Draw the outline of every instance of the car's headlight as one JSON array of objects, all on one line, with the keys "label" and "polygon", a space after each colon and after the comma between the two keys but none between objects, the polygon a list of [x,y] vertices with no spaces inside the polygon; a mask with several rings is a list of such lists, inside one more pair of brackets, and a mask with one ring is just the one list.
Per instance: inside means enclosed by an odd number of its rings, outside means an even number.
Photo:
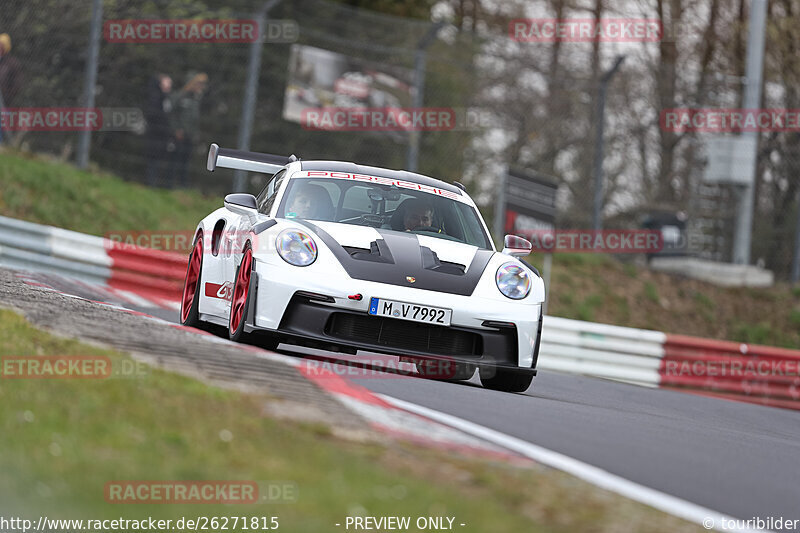
[{"label": "car's headlight", "polygon": [[291,264],[297,266],[307,266],[313,263],[317,257],[317,246],[314,240],[307,234],[301,231],[290,229],[284,231],[278,235],[276,242],[276,247],[278,252],[282,259]]},{"label": "car's headlight", "polygon": [[531,280],[529,275],[526,270],[515,264],[510,262],[504,264],[498,268],[496,275],[496,284],[501,293],[507,297],[516,300],[521,299],[527,296],[531,287]]}]

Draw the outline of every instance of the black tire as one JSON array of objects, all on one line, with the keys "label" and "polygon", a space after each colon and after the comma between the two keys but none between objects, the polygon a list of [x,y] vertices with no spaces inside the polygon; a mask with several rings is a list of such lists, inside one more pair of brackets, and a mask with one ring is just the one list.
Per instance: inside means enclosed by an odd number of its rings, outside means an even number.
[{"label": "black tire", "polygon": [[423,378],[445,381],[462,381],[471,379],[475,372],[476,368],[474,364],[442,360],[421,360],[415,362],[417,371]]},{"label": "black tire", "polygon": [[[203,235],[200,231],[194,241],[187,266],[187,271],[184,282],[184,289],[181,302],[181,309],[179,318],[182,325],[195,328],[204,329],[204,325],[199,319],[199,292],[202,287],[203,242]],[[192,291],[190,304],[187,312],[187,292]],[[197,271],[193,272],[196,265]],[[191,284],[195,284],[192,290]],[[192,264],[197,260],[197,264]],[[196,258],[194,254],[198,254]]]},{"label": "black tire", "polygon": [[530,387],[533,379],[533,375],[512,370],[500,368],[490,368],[482,367],[479,372],[481,383],[485,388],[506,392],[519,393],[527,391]]}]

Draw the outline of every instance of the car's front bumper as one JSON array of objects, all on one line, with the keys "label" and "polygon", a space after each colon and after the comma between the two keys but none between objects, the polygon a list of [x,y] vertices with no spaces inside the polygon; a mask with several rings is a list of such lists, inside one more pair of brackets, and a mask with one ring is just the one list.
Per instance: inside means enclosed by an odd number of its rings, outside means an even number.
[{"label": "car's front bumper", "polygon": [[484,329],[436,326],[389,318],[371,316],[366,313],[346,310],[323,304],[303,294],[292,297],[277,332],[298,342],[314,345],[339,345],[359,349],[396,355],[453,360],[473,363],[482,366],[518,367],[517,331],[515,327]]},{"label": "car's front bumper", "polygon": [[[540,332],[541,308],[540,304],[522,303],[474,296],[463,296],[352,279],[343,272],[316,269],[291,267],[285,264],[257,261],[253,287],[257,296],[253,298],[248,330],[265,330],[275,332],[294,341],[332,345],[404,356],[419,356],[436,359],[444,358],[471,362],[481,366],[511,367],[534,372]],[[398,319],[370,316],[368,310],[370,297],[376,297],[452,309],[451,325],[447,327],[430,325]],[[349,299],[359,293],[362,300]],[[316,298],[308,294],[326,297]]]}]

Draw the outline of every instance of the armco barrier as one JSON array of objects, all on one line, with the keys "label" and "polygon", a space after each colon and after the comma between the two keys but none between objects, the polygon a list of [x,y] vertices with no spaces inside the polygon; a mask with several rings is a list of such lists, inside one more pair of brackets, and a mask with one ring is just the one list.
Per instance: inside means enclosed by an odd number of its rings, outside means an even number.
[{"label": "armco barrier", "polygon": [[182,293],[188,258],[188,254],[180,254],[131,246],[105,240],[106,251],[112,262],[111,275],[108,281],[110,287],[139,294],[149,299],[158,299],[175,302],[179,301]]},{"label": "armco barrier", "polygon": [[12,268],[47,272],[64,275],[89,283],[135,293],[153,301],[173,303],[180,301],[187,260],[186,255],[144,248],[113,242],[104,238],[0,216],[0,265]]},{"label": "armco barrier", "polygon": [[600,377],[655,387],[659,385],[659,367],[664,353],[663,346],[666,335],[660,332],[593,323],[549,316],[545,316],[543,325],[538,368]]},{"label": "armco barrier", "polygon": [[664,345],[665,352],[660,369],[662,387],[785,408],[800,409],[800,351],[772,347],[713,340],[677,335],[667,335]]},{"label": "armco barrier", "polygon": [[[800,351],[714,340],[545,316],[538,365],[539,369],[598,377],[654,387],[659,387],[791,409],[800,409]],[[0,265],[20,269],[50,272],[136,294],[152,300],[177,304],[180,298],[187,260],[186,255],[121,244],[102,238],[0,216]]]},{"label": "armco barrier", "polygon": [[544,321],[538,368],[603,378],[777,407],[800,410],[800,351],[780,348],[708,339],[578,321],[546,316]]}]

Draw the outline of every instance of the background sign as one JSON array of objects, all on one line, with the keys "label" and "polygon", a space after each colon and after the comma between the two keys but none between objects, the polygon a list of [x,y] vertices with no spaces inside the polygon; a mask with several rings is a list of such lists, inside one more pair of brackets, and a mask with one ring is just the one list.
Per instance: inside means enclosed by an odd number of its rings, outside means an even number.
[{"label": "background sign", "polygon": [[516,234],[523,237],[532,230],[555,230],[556,203],[556,194],[558,186],[551,177],[534,171],[524,171],[517,169],[510,169],[505,177],[504,198],[504,204],[503,209],[505,213],[503,228],[503,234]]},{"label": "background sign", "polygon": [[[303,111],[328,108],[409,108],[412,104],[412,89],[413,71],[406,68],[369,61],[314,47],[294,44],[291,50],[288,79],[285,94],[283,118],[288,121],[302,123]],[[384,134],[398,134],[398,132],[384,132]]]},{"label": "background sign", "polygon": [[713,183],[743,185],[747,185],[753,182],[753,175],[752,171],[756,152],[755,147],[756,137],[749,137],[719,136],[710,138],[706,146],[708,160],[704,172],[703,178],[705,183]]}]

